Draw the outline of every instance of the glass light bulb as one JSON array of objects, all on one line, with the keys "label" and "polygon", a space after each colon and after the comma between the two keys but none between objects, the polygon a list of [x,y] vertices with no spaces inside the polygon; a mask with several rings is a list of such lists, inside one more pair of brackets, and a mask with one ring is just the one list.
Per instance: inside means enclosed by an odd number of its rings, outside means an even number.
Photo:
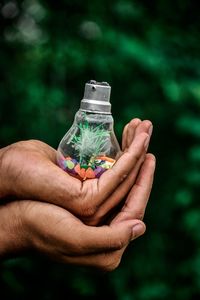
[{"label": "glass light bulb", "polygon": [[110,95],[110,87],[106,82],[98,83],[95,81],[91,81],[85,85],[85,90],[84,97],[81,102],[81,106],[75,116],[72,126],[62,139],[57,150],[57,161],[59,166],[65,171],[71,175],[81,180],[96,178],[98,178],[107,170],[113,166],[120,151],[120,147],[115,135],[113,127],[114,121],[111,112],[111,106],[109,101]]}]

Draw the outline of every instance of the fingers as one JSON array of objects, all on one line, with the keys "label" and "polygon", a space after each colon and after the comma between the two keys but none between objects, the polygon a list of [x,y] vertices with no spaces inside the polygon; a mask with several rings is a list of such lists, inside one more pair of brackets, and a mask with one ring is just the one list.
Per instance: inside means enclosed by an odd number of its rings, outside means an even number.
[{"label": "fingers", "polygon": [[[130,241],[138,237],[143,234],[145,230],[145,226],[143,222],[139,220],[126,220],[117,224],[112,224],[108,226],[99,226],[101,227],[88,226],[84,224],[76,217],[67,211],[54,205],[45,203],[28,200],[19,201],[20,213],[20,218],[22,225],[22,230],[21,230],[28,241],[27,246],[38,249],[37,250],[57,259],[62,259],[66,258],[66,261],[72,262],[75,257],[81,258],[78,261],[79,264],[84,263],[84,258],[82,260],[81,257],[89,257],[91,255],[102,255],[116,251],[121,250],[128,245]],[[87,263],[91,265],[91,261]]]},{"label": "fingers", "polygon": [[[146,120],[144,121],[136,127],[135,132],[135,136],[143,132],[147,132],[149,135],[150,136],[152,135],[153,127],[152,123],[148,120]],[[131,140],[130,141],[131,143]]]},{"label": "fingers", "polygon": [[146,159],[139,174],[138,178],[135,185],[133,187],[122,210],[125,213],[128,209],[128,214],[131,208],[133,218],[143,219],[143,218],[148,201],[152,187],[155,169],[155,157],[151,154],[147,154]]},{"label": "fingers", "polygon": [[126,149],[127,145],[127,138],[128,130],[129,122],[124,128],[122,136],[122,151],[124,151]]},{"label": "fingers", "polygon": [[136,135],[144,131],[145,132],[146,132],[151,136],[153,128],[152,123],[148,120],[141,121],[140,119],[136,118],[132,120],[125,126],[123,133],[122,144],[122,151],[124,151],[129,147],[133,140]]},{"label": "fingers", "polygon": [[[132,224],[129,224],[125,222],[120,225],[127,226],[131,226],[127,232],[125,227],[119,230],[116,226],[110,227],[110,231],[106,232],[109,227],[100,227],[103,235],[99,235],[97,236],[95,231],[98,228],[92,227],[89,228],[94,228],[94,236],[90,236],[94,242],[91,246],[90,253],[88,254],[84,253],[75,255],[63,255],[62,260],[65,262],[80,265],[93,267],[107,271],[112,271],[118,267],[120,263],[122,256],[131,239],[131,241],[144,234],[146,228],[144,222],[138,222],[138,220],[134,220]],[[87,234],[84,235],[86,238]],[[88,243],[86,247],[89,245]],[[82,249],[84,248],[82,245]]]},{"label": "fingers", "polygon": [[[62,262],[78,265],[94,267],[100,269],[104,271],[112,271],[118,267],[120,263],[122,256],[130,241],[129,237],[122,241],[121,232],[118,232],[118,236],[115,239],[114,243],[109,239],[103,247],[100,244],[100,248],[96,248],[95,251],[88,254],[70,255],[62,255]],[[138,223],[135,219],[135,223],[132,227],[131,240],[133,240],[142,235],[145,231],[145,226],[143,222]],[[104,232],[104,241],[106,241],[106,232]],[[113,246],[114,244],[114,250]]]},{"label": "fingers", "polygon": [[134,167],[135,167],[141,156],[144,152],[149,142],[149,135],[144,132],[136,136],[129,148],[126,152],[122,154],[118,161],[115,164],[112,169],[111,169],[107,171],[102,175],[98,181],[98,187],[99,195],[101,198],[101,200],[106,199],[122,182],[129,174]]},{"label": "fingers", "polygon": [[134,218],[135,219],[143,219],[144,214],[148,201],[152,187],[154,174],[155,170],[155,157],[151,154],[147,154],[143,165],[141,169],[137,180],[135,184],[131,190],[123,207],[121,211],[115,218],[113,221],[114,223]]},{"label": "fingers", "polygon": [[137,220],[125,221],[113,226],[92,227],[84,225],[80,220],[65,210],[54,205],[30,200],[22,200],[13,202],[6,205],[2,205],[0,211],[0,227],[1,231],[0,238],[1,243],[0,254],[1,258],[11,255],[21,253],[27,249],[36,250],[40,253],[52,258],[57,261],[74,264],[91,266],[110,271],[116,268],[120,262],[123,253],[129,242],[144,233],[145,227],[141,221]]},{"label": "fingers", "polygon": [[126,148],[128,148],[131,144],[133,140],[136,135],[138,127],[142,129],[141,130],[140,132],[143,132],[143,128],[146,133],[145,126],[146,124],[144,120],[143,122],[139,119],[133,119],[129,124],[127,132],[127,143]]},{"label": "fingers", "polygon": [[118,205],[125,197],[133,185],[135,181],[142,164],[144,160],[144,156],[143,154],[136,164],[134,168],[130,173],[128,176],[117,188],[99,207],[95,215],[95,218],[91,220],[86,220],[87,224],[94,225],[98,223],[98,224],[102,224],[102,222],[108,218],[112,213],[114,208],[115,210]]},{"label": "fingers", "polygon": [[[136,164],[127,177],[122,183],[118,185],[118,186],[112,194],[106,200],[106,201],[101,203],[99,208],[96,214],[95,221],[97,220],[101,221],[106,218],[107,214],[107,212],[110,212],[113,208],[117,206],[126,195],[130,189],[133,185],[138,174],[140,168],[145,158],[145,149],[141,154],[141,155]],[[151,137],[152,131],[152,126],[151,122],[147,120],[142,122],[138,119],[133,119],[127,126],[127,135],[129,130],[130,131],[129,135],[128,144],[131,143],[135,136],[139,135],[143,132],[149,133]],[[126,131],[125,134],[126,136]]]},{"label": "fingers", "polygon": [[71,256],[71,257],[63,255],[61,259],[60,260],[65,263],[69,263],[75,265],[81,266],[92,267],[96,269],[99,269],[103,271],[110,272],[116,269],[119,265],[125,248],[123,248],[123,249],[115,251],[111,251],[106,253],[104,252],[102,253],[92,254],[81,256]]},{"label": "fingers", "polygon": [[130,121],[132,122],[129,122],[124,128],[122,138],[122,151],[125,151],[131,143],[133,139],[135,132],[135,131],[137,127],[141,122],[141,120],[137,118],[134,119]]},{"label": "fingers", "polygon": [[[144,233],[145,229],[145,226],[143,222],[139,220],[129,220],[127,221],[121,222],[117,224],[112,224],[109,226],[106,225],[97,227],[93,226],[88,226],[80,223],[79,226],[77,223],[73,231],[73,240],[74,244],[79,246],[71,251],[71,255],[84,255],[102,253],[119,250],[128,245],[130,241],[135,239]],[[65,241],[66,241],[68,233],[64,232]],[[64,227],[64,221],[62,225]]]}]

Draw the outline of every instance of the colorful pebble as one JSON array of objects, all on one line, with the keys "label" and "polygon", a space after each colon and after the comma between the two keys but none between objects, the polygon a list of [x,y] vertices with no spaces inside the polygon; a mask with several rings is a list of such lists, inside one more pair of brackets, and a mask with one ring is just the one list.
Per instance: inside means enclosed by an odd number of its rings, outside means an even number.
[{"label": "colorful pebble", "polygon": [[94,172],[92,168],[90,167],[86,170],[85,175],[85,177],[90,179],[94,179],[96,177]]},{"label": "colorful pebble", "polygon": [[94,172],[96,176],[96,178],[99,178],[106,170],[107,169],[102,169],[104,168],[98,166],[98,167],[95,168]]},{"label": "colorful pebble", "polygon": [[71,175],[82,180],[98,178],[107,170],[111,168],[114,165],[115,161],[114,159],[104,156],[100,156],[96,158],[94,163],[91,167],[91,165],[80,165],[77,160],[72,158],[68,155],[66,158],[62,155],[61,155],[58,162],[59,162],[60,167]]},{"label": "colorful pebble", "polygon": [[75,165],[71,160],[67,160],[66,162],[67,168],[71,170],[72,169],[76,166]]},{"label": "colorful pebble", "polygon": [[115,163],[115,160],[109,157],[105,156],[101,156],[96,158],[99,159],[102,161],[103,160],[113,164]]}]

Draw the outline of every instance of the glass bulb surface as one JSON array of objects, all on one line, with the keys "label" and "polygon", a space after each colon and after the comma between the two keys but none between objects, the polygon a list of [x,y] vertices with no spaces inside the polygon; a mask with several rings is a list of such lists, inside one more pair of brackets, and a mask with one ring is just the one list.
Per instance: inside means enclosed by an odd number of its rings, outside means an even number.
[{"label": "glass bulb surface", "polygon": [[113,166],[120,151],[120,147],[116,138],[113,128],[113,118],[111,114],[103,114],[87,112],[80,110],[76,114],[72,126],[62,139],[57,150],[57,161],[59,166],[65,171],[71,175],[81,180],[96,178],[98,178],[107,170]]}]

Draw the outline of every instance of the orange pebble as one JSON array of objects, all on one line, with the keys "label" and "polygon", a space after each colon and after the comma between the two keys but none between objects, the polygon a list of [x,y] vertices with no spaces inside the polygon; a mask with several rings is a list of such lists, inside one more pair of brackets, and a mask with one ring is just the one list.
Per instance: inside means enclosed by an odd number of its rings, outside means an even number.
[{"label": "orange pebble", "polygon": [[81,178],[85,179],[86,177],[86,172],[84,168],[82,168],[81,170],[80,168],[80,173],[79,174]]},{"label": "orange pebble", "polygon": [[92,168],[90,167],[86,170],[85,175],[85,177],[91,179],[95,178],[95,174]]},{"label": "orange pebble", "polygon": [[101,156],[96,158],[99,159],[113,163],[115,162],[115,160],[109,157],[105,156]]},{"label": "orange pebble", "polygon": [[85,174],[86,172],[84,168],[80,168],[80,164],[77,164],[74,169],[77,174],[82,178],[85,179]]},{"label": "orange pebble", "polygon": [[74,169],[77,174],[81,173],[80,172],[80,164],[77,164]]}]

